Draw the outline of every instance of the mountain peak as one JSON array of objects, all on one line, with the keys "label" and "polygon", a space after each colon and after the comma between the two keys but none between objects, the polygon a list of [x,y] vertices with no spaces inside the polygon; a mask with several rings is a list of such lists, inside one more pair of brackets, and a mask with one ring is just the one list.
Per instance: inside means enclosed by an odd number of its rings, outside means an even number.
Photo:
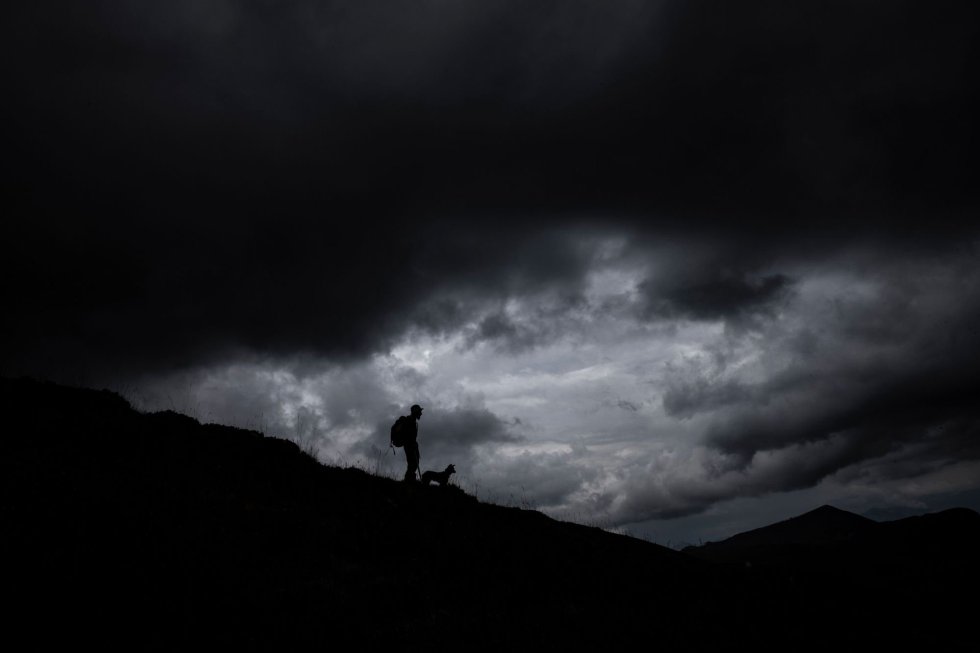
[{"label": "mountain peak", "polygon": [[704,550],[741,549],[752,547],[766,547],[796,545],[823,545],[851,539],[877,524],[873,520],[835,507],[825,504],[817,508],[795,517],[760,528],[735,535],[721,542],[705,544]]},{"label": "mountain peak", "polygon": [[801,517],[809,515],[814,516],[824,516],[848,514],[854,514],[829,504],[823,504],[821,506],[799,516]]},{"label": "mountain peak", "polygon": [[836,520],[845,520],[855,523],[865,523],[875,521],[868,518],[836,507],[829,504],[825,504],[808,512],[786,521],[798,520],[806,518],[811,519],[820,519],[825,520],[829,519]]}]

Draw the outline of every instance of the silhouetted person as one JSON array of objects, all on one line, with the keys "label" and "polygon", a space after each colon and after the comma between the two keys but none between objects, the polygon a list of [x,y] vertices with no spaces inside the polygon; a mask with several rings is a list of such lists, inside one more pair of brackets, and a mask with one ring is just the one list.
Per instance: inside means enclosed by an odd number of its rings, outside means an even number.
[{"label": "silhouetted person", "polygon": [[415,481],[420,461],[420,454],[417,441],[418,433],[418,421],[422,414],[422,407],[416,404],[410,407],[410,415],[399,417],[394,426],[392,437],[394,446],[403,446],[406,454],[407,467],[404,479],[406,481]]}]

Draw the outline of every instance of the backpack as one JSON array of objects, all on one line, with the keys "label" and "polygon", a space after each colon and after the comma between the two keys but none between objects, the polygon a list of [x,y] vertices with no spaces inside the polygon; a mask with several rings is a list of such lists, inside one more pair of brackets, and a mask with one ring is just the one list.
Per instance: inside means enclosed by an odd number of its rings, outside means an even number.
[{"label": "backpack", "polygon": [[393,424],[390,431],[390,441],[393,446],[398,447],[404,446],[407,434],[403,421],[406,417],[400,416]]}]

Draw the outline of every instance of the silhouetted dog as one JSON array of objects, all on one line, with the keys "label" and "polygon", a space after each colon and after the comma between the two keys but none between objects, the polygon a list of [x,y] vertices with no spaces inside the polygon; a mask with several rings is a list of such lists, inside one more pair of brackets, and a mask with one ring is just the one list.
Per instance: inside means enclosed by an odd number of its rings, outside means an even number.
[{"label": "silhouetted dog", "polygon": [[427,486],[431,482],[435,481],[441,486],[445,486],[448,482],[451,474],[456,472],[454,465],[450,464],[443,472],[427,471],[422,475],[422,483]]}]

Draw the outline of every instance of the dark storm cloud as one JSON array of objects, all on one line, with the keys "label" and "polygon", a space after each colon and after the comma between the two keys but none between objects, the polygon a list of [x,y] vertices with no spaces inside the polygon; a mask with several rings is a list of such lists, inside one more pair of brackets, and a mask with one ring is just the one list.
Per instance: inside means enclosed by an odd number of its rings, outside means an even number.
[{"label": "dark storm cloud", "polygon": [[630,401],[621,399],[616,402],[616,406],[624,410],[632,412],[636,412],[639,410],[639,406],[635,403]]},{"label": "dark storm cloud", "polygon": [[503,349],[516,352],[533,346],[541,340],[543,335],[537,328],[519,324],[502,312],[495,312],[482,319],[469,340],[474,343],[487,341],[501,343]]},{"label": "dark storm cloud", "polygon": [[[875,234],[885,224],[936,233],[976,202],[971,172],[976,140],[976,25],[964,3],[860,2],[599,2],[494,3],[212,2],[41,2],[6,9],[1,47],[8,100],[4,109],[7,217],[2,228],[3,370],[67,376],[125,376],[259,354],[315,354],[351,360],[382,349],[412,328],[438,334],[477,320],[483,337],[513,352],[550,335],[491,310],[508,296],[554,290],[576,295],[592,259],[579,238],[602,228],[629,234],[685,233],[685,244],[734,240],[769,252],[790,250],[805,240],[855,231]],[[663,281],[671,272],[645,286],[651,310],[702,319],[734,317],[770,306],[793,284],[762,264]],[[803,230],[785,216],[816,216],[826,222]],[[909,222],[928,208],[928,226]]]},{"label": "dark storm cloud", "polygon": [[[976,251],[951,251],[943,257],[877,264],[862,277],[837,280],[841,287],[832,291],[832,303],[819,303],[803,313],[804,323],[790,333],[779,333],[779,326],[771,326],[766,336],[772,359],[785,358],[785,365],[762,382],[748,383],[729,378],[713,383],[702,377],[674,389],[664,397],[665,408],[680,416],[730,406],[710,431],[711,442],[730,453],[747,453],[788,443],[818,440],[844,431],[852,434],[849,439],[873,448],[920,435],[931,425],[974,419],[977,382],[980,378],[980,335],[974,327],[980,314],[980,297],[977,293]],[[860,287],[849,292],[851,283]]]},{"label": "dark storm cloud", "polygon": [[[504,308],[493,308],[465,331],[465,343],[470,348],[482,343],[490,343],[496,351],[513,355],[553,341],[565,331],[573,327],[572,313],[577,310],[593,311],[583,296],[582,282],[589,265],[587,256],[580,259],[581,271],[566,279],[563,284],[556,284],[552,292],[538,294],[515,292],[514,295],[520,296],[528,305],[510,315]],[[552,246],[562,246],[561,240],[552,242]]]},{"label": "dark storm cloud", "polygon": [[[924,477],[949,478],[948,488],[959,490],[973,486],[956,479],[964,466],[980,460],[977,436],[980,423],[976,388],[980,386],[980,337],[975,327],[980,311],[975,245],[899,260],[865,252],[826,264],[834,273],[820,281],[821,272],[813,268],[792,303],[780,308],[795,316],[787,323],[775,318],[755,324],[756,333],[730,332],[717,347],[723,351],[689,360],[687,365],[668,369],[662,402],[666,413],[678,420],[701,420],[704,449],[684,460],[658,464],[626,483],[620,519],[671,518],[699,513],[721,500],[812,488],[828,480],[852,486],[887,484],[897,492]],[[744,360],[725,355],[726,339],[743,343],[754,338],[762,347],[756,350],[767,373],[739,371]]]},{"label": "dark storm cloud", "polygon": [[649,315],[669,317],[689,317],[695,319],[737,318],[747,313],[764,309],[786,291],[790,284],[789,279],[784,275],[776,274],[755,278],[710,268],[702,271],[706,278],[696,279],[678,279],[675,275],[660,286],[648,280],[642,283],[639,290],[649,297],[646,311]]},{"label": "dark storm cloud", "polygon": [[[820,378],[819,373],[805,372],[802,378],[791,381],[777,377],[755,392],[755,399],[721,413],[725,417],[709,433],[710,442],[724,452],[750,457],[754,452],[780,448],[795,443],[819,441],[844,434],[849,444],[834,463],[838,469],[856,461],[880,456],[907,441],[924,439],[931,430],[958,423],[975,424],[980,414],[977,409],[975,388],[980,380],[980,361],[964,351],[957,351],[953,357],[937,364],[911,360],[888,360],[877,366],[862,368],[841,362],[830,377]],[[955,438],[951,442],[969,445],[969,439]],[[738,398],[730,396],[729,401],[734,404]],[[958,428],[948,434],[963,433]],[[914,356],[911,347],[907,355]]]},{"label": "dark storm cloud", "polygon": [[676,380],[672,378],[669,386],[662,399],[664,410],[669,416],[681,418],[690,417],[699,412],[716,409],[748,399],[751,391],[744,384],[737,381],[729,381],[717,383],[713,383],[704,378],[698,378],[691,380]]}]

